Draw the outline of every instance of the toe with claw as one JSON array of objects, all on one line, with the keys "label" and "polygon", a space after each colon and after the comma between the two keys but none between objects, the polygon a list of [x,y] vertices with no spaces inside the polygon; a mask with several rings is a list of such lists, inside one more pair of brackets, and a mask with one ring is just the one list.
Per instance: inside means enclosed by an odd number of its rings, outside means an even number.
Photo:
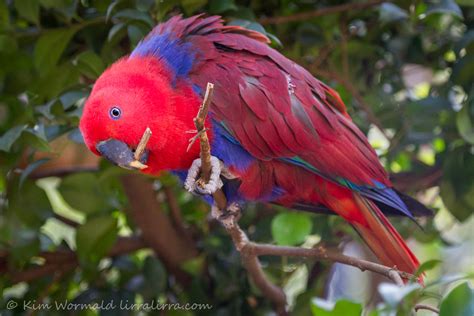
[{"label": "toe with claw", "polygon": [[198,179],[199,180],[202,162],[201,159],[194,160],[191,166],[188,171],[187,177],[184,184],[186,190],[192,193],[204,194],[210,195],[214,193],[224,185],[220,177],[222,169],[221,163],[217,157],[211,156],[211,174],[209,180],[207,184],[198,183]]}]

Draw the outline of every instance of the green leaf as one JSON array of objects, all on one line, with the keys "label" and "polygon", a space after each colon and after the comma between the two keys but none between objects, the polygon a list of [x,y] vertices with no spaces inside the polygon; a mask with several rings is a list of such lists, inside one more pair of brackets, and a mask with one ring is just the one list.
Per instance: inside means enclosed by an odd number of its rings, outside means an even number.
[{"label": "green leaf", "polygon": [[[473,119],[470,114],[469,107],[467,104],[457,113],[456,119],[456,123],[459,133],[463,138],[465,140],[470,143],[474,145],[474,128]],[[474,104],[474,96],[470,96],[473,100],[473,106]]]},{"label": "green leaf", "polygon": [[42,137],[45,135],[42,135],[31,129],[29,131],[28,129],[22,134],[20,143],[24,146],[28,146],[37,149],[41,151],[50,151],[50,147],[49,144],[45,138]]},{"label": "green leaf", "polygon": [[7,4],[5,1],[0,1],[0,26],[6,29],[9,26],[10,22],[9,12]]},{"label": "green leaf", "polygon": [[209,9],[210,13],[214,14],[218,14],[223,13],[227,11],[234,11],[238,9],[236,5],[233,0],[211,0],[209,4]]},{"label": "green leaf", "polygon": [[396,5],[392,3],[384,3],[380,6],[379,13],[379,17],[380,21],[384,23],[388,23],[403,20],[408,18],[409,16],[407,12]]},{"label": "green leaf", "polygon": [[469,7],[467,6],[474,7],[474,1],[472,0],[456,0],[456,1],[459,5]]},{"label": "green leaf", "polygon": [[126,29],[126,24],[124,23],[117,23],[111,28],[108,34],[107,40],[110,42],[114,41],[116,36],[124,35],[125,33],[126,32],[121,32]]},{"label": "green leaf", "polygon": [[110,5],[108,7],[106,11],[106,19],[107,23],[109,21],[111,17],[113,12],[120,2],[121,1],[112,1]]},{"label": "green leaf", "polygon": [[14,4],[15,6],[16,11],[17,9],[19,15],[28,21],[33,23],[35,24],[39,24],[39,1],[37,0],[15,0]]},{"label": "green leaf", "polygon": [[440,316],[470,316],[474,315],[474,289],[470,286],[468,282],[465,282],[460,284],[450,291],[446,297],[443,300],[440,307]]},{"label": "green leaf", "polygon": [[51,205],[44,191],[37,186],[32,180],[26,180],[21,187],[18,185],[11,186],[11,191],[9,194],[9,210],[26,225],[30,227],[39,228],[53,213]]},{"label": "green leaf", "polygon": [[314,298],[311,302],[311,308],[313,316],[338,316],[342,315],[347,316],[360,316],[362,313],[362,308],[361,304],[352,302],[344,299],[340,300],[335,303],[318,298]]},{"label": "green leaf", "polygon": [[32,257],[38,254],[40,250],[40,242],[37,231],[27,228],[20,226],[13,230],[12,238],[10,242],[11,252],[9,253],[9,257],[15,264],[19,265],[24,264],[29,261]]},{"label": "green leaf", "polygon": [[421,289],[421,285],[417,283],[409,284],[402,287],[398,287],[400,286],[390,283],[381,283],[378,288],[379,292],[386,303],[390,306],[395,307],[402,302],[404,298],[413,293]]},{"label": "green leaf", "polygon": [[105,66],[101,58],[96,54],[89,50],[84,52],[83,52],[76,57],[74,63],[78,68],[81,73],[87,77],[92,79],[96,79],[105,70]]},{"label": "green leaf", "polygon": [[94,217],[90,219],[84,224],[77,229],[76,238],[77,252],[78,256],[81,261],[96,263],[103,257],[104,257],[116,241],[118,231],[116,219],[110,216],[105,215],[98,217]]},{"label": "green leaf", "polygon": [[45,73],[49,71],[53,67],[57,64],[63,52],[74,35],[78,29],[77,27],[72,27],[65,29],[56,29],[49,31],[45,32],[39,39],[36,44],[34,54],[34,62],[35,66],[40,72]]},{"label": "green leaf", "polygon": [[50,120],[53,120],[54,118],[53,111],[54,113],[53,108],[62,106],[58,103],[58,99],[53,99],[46,103],[47,104],[36,106],[34,110],[41,114],[45,117]]},{"label": "green leaf", "polygon": [[72,4],[70,0],[39,0],[40,4],[44,7],[50,9],[54,8],[58,9],[62,9]]},{"label": "green leaf", "polygon": [[301,243],[305,241],[306,236],[311,233],[312,225],[311,217],[307,214],[289,212],[287,213],[278,214],[272,221],[271,229],[273,238],[279,245],[296,245]]},{"label": "green leaf", "polygon": [[140,11],[144,11],[145,12],[150,11],[155,2],[155,0],[137,0],[136,2],[136,6]]},{"label": "green leaf", "polygon": [[474,155],[471,154],[469,149],[465,146],[449,152],[449,154],[446,158],[443,167],[443,178],[440,185],[440,194],[444,203],[452,215],[460,221],[464,221],[470,217],[473,213],[474,207],[474,182],[466,180],[469,179],[474,179]]},{"label": "green leaf", "polygon": [[166,271],[163,265],[160,260],[159,260],[153,256],[148,256],[145,260],[143,268],[143,274],[145,278],[145,288],[146,292],[150,294],[150,296],[155,296],[161,293],[166,289],[167,279]]},{"label": "green leaf", "polygon": [[121,19],[126,20],[124,21],[131,20],[139,21],[143,22],[150,27],[153,27],[154,25],[153,19],[151,18],[149,14],[136,10],[130,9],[126,9],[116,13],[113,18]]},{"label": "green leaf", "polygon": [[426,15],[435,14],[433,13],[451,14],[459,17],[462,19],[463,17],[462,12],[460,8],[457,3],[453,0],[431,0],[426,11]]},{"label": "green leaf", "polygon": [[207,0],[180,0],[181,5],[186,14],[189,15],[193,14],[196,11],[202,7],[207,3]]},{"label": "green leaf", "polygon": [[429,260],[423,263],[419,266],[417,270],[414,274],[415,276],[419,276],[423,273],[425,272],[433,269],[442,263],[442,261],[440,260],[435,259],[433,260]]},{"label": "green leaf", "polygon": [[141,29],[140,27],[133,25],[129,25],[127,28],[128,34],[130,41],[133,46],[136,46],[144,36],[145,35]]},{"label": "green leaf", "polygon": [[453,82],[457,84],[462,86],[466,92],[470,90],[474,81],[474,56],[466,55],[460,59],[454,64],[452,73],[451,78]]},{"label": "green leaf", "polygon": [[67,92],[60,96],[59,100],[61,101],[64,110],[68,110],[70,108],[74,105],[78,105],[78,102],[86,98],[88,94],[87,92],[79,90],[75,90],[77,91],[71,91]]},{"label": "green leaf", "polygon": [[45,159],[40,159],[28,165],[22,172],[20,177],[19,186],[21,187],[30,174],[39,167],[44,164],[50,160],[49,158],[43,158]]},{"label": "green leaf", "polygon": [[22,132],[26,129],[27,125],[19,125],[21,126],[16,126],[8,130],[5,134],[0,137],[0,150],[7,152],[9,152],[14,142],[21,136]]},{"label": "green leaf", "polygon": [[[472,53],[474,50],[474,29],[471,29],[466,32],[460,40],[455,43],[454,50],[457,56],[460,56],[460,53],[462,49],[466,49],[466,53]],[[473,3],[474,5],[474,1],[472,1]]]},{"label": "green leaf", "polygon": [[182,263],[181,268],[185,271],[192,275],[196,276],[201,274],[202,273],[205,262],[205,255],[201,255],[194,258],[188,260]]},{"label": "green leaf", "polygon": [[[64,91],[70,89],[75,86],[77,86],[80,74],[76,67],[69,62],[64,62],[62,64],[52,68],[39,80],[33,84],[32,90],[39,95],[48,100],[55,98]],[[62,114],[62,110],[61,113],[54,113],[57,114]]]},{"label": "green leaf", "polygon": [[82,173],[80,174],[74,174],[63,179],[59,187],[59,191],[67,203],[72,207],[87,214],[91,214],[95,213],[104,212],[110,209],[110,207],[106,199],[103,189],[96,176],[91,173]]},{"label": "green leaf", "polygon": [[308,277],[309,275],[307,266],[304,264],[302,264],[291,273],[291,275],[287,279],[282,289],[284,292],[287,299],[287,303],[290,307],[294,305],[297,298],[300,294],[305,293],[307,289]]}]

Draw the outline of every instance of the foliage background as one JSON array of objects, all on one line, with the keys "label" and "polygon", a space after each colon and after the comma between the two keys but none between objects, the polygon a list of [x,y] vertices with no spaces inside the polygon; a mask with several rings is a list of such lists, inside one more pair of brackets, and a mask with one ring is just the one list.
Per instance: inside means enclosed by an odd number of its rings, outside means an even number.
[{"label": "foliage background", "polygon": [[[173,315],[264,315],[272,310],[268,300],[257,291],[241,266],[239,256],[223,229],[209,219],[204,202],[183,192],[175,179],[169,175],[148,179],[123,171],[91,155],[83,145],[77,127],[83,104],[94,81],[107,66],[130,51],[156,23],[176,14],[190,15],[201,12],[223,15],[228,22],[257,30],[270,36],[276,49],[304,66],[339,91],[355,121],[369,137],[398,188],[414,195],[435,210],[434,218],[420,219],[421,229],[411,222],[397,218],[393,221],[425,264],[426,290],[412,284],[400,291],[387,283],[379,287],[375,276],[342,266],[302,259],[262,258],[265,270],[274,282],[285,289],[294,315],[359,315],[363,307],[373,315],[408,315],[411,308],[418,302],[441,307],[441,315],[474,315],[474,291],[467,281],[474,272],[474,41],[474,4],[473,0],[373,1],[362,10],[351,6],[359,1],[261,0],[242,1],[226,0],[121,0],[112,2],[101,0],[8,0],[0,2],[0,224],[1,314],[61,314],[65,311],[23,309],[22,301],[33,300],[36,304],[68,301],[78,303],[127,300],[131,302],[208,303],[214,307],[204,311],[166,311]],[[241,222],[254,241],[282,244],[313,246],[319,242],[340,247],[352,255],[368,255],[355,234],[340,218],[288,211],[268,205],[248,205]],[[128,314],[138,312],[85,309],[75,313],[83,315]],[[349,4],[346,9],[329,15],[326,8]],[[9,309],[7,302],[19,302],[19,308]]]}]

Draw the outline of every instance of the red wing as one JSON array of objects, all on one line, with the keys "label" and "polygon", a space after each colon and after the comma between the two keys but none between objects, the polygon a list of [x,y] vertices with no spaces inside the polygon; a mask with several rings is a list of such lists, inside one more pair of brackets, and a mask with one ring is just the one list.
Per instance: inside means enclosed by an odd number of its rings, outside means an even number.
[{"label": "red wing", "polygon": [[375,181],[389,185],[386,173],[380,164],[376,154],[367,141],[365,135],[357,128],[348,115],[344,105],[335,91],[316,79],[306,70],[266,45],[262,39],[255,41],[256,35],[248,36],[256,32],[235,28],[222,27],[214,21],[214,29],[207,25],[201,25],[206,31],[204,36],[195,33],[188,38],[199,51],[203,61],[195,67],[190,75],[192,81],[201,87],[205,87],[207,82],[214,82],[215,89],[211,110],[214,114],[214,119],[222,122],[244,148],[252,155],[261,160],[279,159],[292,162],[288,159],[297,159],[298,164],[306,164],[316,169],[320,175],[341,182],[349,181],[357,185],[376,185]]}]

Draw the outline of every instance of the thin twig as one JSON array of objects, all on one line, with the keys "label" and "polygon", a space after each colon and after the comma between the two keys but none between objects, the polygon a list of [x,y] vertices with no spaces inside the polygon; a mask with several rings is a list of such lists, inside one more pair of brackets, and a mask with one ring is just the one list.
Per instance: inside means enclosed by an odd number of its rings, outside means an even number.
[{"label": "thin twig", "polygon": [[[209,180],[211,172],[211,154],[210,145],[205,126],[205,123],[209,109],[212,99],[214,87],[213,83],[208,83],[206,89],[205,95],[202,103],[199,108],[198,115],[194,118],[194,122],[200,141],[200,157],[202,162],[200,179],[198,181],[198,185],[204,186]],[[213,195],[214,200],[219,209],[225,209],[227,204],[226,198],[222,190],[217,190]]]},{"label": "thin twig", "polygon": [[152,132],[150,128],[148,127],[147,127],[135,151],[134,155],[134,159],[136,160],[140,160],[146,148],[148,142],[151,136]]},{"label": "thin twig", "polygon": [[438,308],[423,304],[416,304],[414,308],[415,312],[418,312],[418,310],[428,310],[438,314],[440,314],[440,310]]},{"label": "thin twig", "polygon": [[53,217],[65,224],[73,228],[76,228],[81,224],[75,221],[65,217],[59,214],[55,213],[54,213]]},{"label": "thin twig", "polygon": [[185,226],[180,207],[176,197],[171,187],[165,186],[163,191],[164,191],[168,204],[170,211],[170,216],[174,225],[176,229],[183,237],[187,239],[189,243],[193,243],[192,235],[191,235],[189,230]]},{"label": "thin twig", "polygon": [[307,12],[302,12],[287,16],[268,17],[264,17],[259,19],[259,23],[263,25],[274,24],[279,24],[298,21],[306,20],[321,16],[333,14],[348,11],[360,10],[379,5],[385,2],[391,2],[388,0],[374,0],[361,3],[348,3],[329,7]]},{"label": "thin twig", "polygon": [[150,128],[148,127],[147,127],[143,134],[141,139],[136,149],[134,154],[134,158],[135,160],[128,165],[134,168],[142,170],[147,168],[148,166],[144,164],[141,162],[141,158],[145,151],[148,142],[150,138],[152,133]]},{"label": "thin twig", "polygon": [[[317,248],[306,248],[283,246],[279,246],[267,244],[257,244],[253,243],[252,245],[254,253],[258,256],[266,255],[277,256],[304,257],[308,257],[340,263],[356,267],[363,271],[371,271],[382,275],[392,280],[397,284],[403,285],[401,278],[408,279],[406,280],[413,278],[413,275],[399,270],[373,262],[353,257],[347,256],[339,252],[328,249],[326,247],[320,246]],[[395,273],[398,276],[394,276]]]}]

